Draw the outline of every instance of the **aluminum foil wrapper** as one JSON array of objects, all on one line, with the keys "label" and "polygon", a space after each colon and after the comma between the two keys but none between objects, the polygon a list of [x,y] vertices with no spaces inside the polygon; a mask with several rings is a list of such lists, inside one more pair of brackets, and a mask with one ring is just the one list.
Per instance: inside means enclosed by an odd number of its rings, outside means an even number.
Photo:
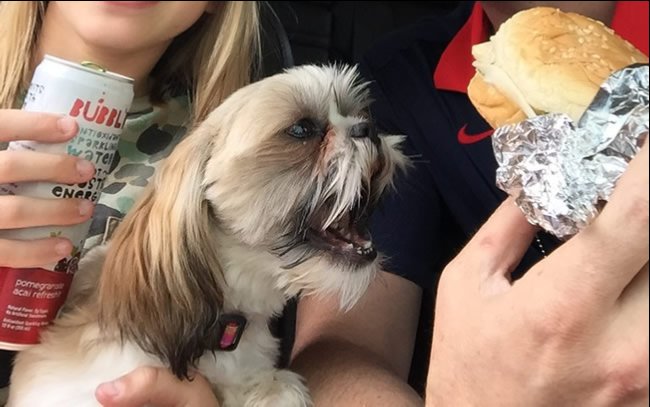
[{"label": "aluminum foil wrapper", "polygon": [[640,149],[648,134],[649,111],[648,106],[648,65],[636,64],[613,73],[602,86],[591,104],[577,124],[564,114],[549,114],[535,117],[516,124],[497,128],[492,138],[495,156],[499,166],[496,175],[497,186],[513,197],[530,222],[539,226],[562,239],[567,239],[589,224],[611,194],[617,181],[627,167],[628,163]]}]

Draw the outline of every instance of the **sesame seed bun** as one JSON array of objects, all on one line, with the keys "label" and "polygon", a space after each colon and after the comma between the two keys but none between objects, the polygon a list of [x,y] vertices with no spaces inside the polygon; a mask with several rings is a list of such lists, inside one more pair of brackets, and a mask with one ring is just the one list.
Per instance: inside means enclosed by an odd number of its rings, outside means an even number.
[{"label": "sesame seed bun", "polygon": [[566,113],[576,122],[593,99],[599,87],[611,73],[634,63],[648,63],[648,58],[602,23],[575,13],[565,13],[557,9],[545,7],[538,7],[519,12],[503,23],[495,35],[487,42],[475,45],[472,50],[476,72],[468,88],[468,96],[479,112],[494,128],[513,123],[538,114],[553,113]]}]

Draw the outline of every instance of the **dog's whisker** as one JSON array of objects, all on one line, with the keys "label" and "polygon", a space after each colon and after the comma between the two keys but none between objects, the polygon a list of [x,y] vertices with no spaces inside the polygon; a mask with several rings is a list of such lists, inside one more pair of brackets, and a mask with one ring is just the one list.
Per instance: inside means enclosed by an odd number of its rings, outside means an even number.
[{"label": "dog's whisker", "polygon": [[308,284],[304,282],[307,280],[307,274],[299,273],[301,274],[292,275],[290,279],[288,279],[288,283],[291,284],[299,284],[303,286],[307,289],[310,288]]},{"label": "dog's whisker", "polygon": [[300,220],[298,224],[298,227],[295,232],[294,236],[297,238],[305,239],[309,226],[309,221],[314,215],[316,209],[308,209],[310,210],[305,210],[301,212],[300,216]]},{"label": "dog's whisker", "polygon": [[290,243],[292,244],[288,244],[285,246],[280,248],[276,248],[272,249],[272,251],[275,255],[279,257],[283,257],[294,249],[297,245],[297,243]]},{"label": "dog's whisker", "polygon": [[299,265],[303,263],[313,256],[312,251],[308,249],[303,249],[302,253],[294,260],[291,262],[282,266],[282,268],[286,270],[294,268]]},{"label": "dog's whisker", "polygon": [[275,255],[279,257],[283,257],[291,251],[297,247],[304,242],[304,238],[300,236],[294,236],[289,238],[287,234],[287,240],[271,248],[271,250]]}]

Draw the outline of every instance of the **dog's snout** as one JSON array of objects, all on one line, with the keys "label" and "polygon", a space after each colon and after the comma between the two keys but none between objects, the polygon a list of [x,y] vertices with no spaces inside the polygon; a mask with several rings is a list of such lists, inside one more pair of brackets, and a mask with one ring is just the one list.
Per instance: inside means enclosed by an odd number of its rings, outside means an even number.
[{"label": "dog's snout", "polygon": [[355,138],[369,138],[373,141],[377,136],[374,127],[371,123],[366,122],[362,122],[354,125],[350,127],[349,132],[350,137]]}]

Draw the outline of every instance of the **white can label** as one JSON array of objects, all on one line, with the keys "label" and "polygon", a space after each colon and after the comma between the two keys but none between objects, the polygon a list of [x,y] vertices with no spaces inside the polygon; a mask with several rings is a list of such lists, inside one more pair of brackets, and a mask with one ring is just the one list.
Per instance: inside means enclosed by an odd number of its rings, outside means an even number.
[{"label": "white can label", "polygon": [[[119,139],[133,96],[132,83],[111,77],[55,58],[47,57],[37,68],[23,105],[23,110],[45,112],[71,116],[76,119],[79,129],[77,135],[67,143],[49,144],[23,140],[9,143],[8,150],[26,150],[57,154],[68,154],[81,157],[93,163],[96,169],[95,176],[88,182],[70,185],[44,182],[35,182],[0,184],[0,195],[18,195],[46,199],[80,198],[96,202],[99,198],[104,180],[109,172],[118,148]],[[33,228],[0,230],[0,238],[24,240],[61,236],[70,239],[74,247],[71,255],[60,259],[56,263],[34,268],[13,268],[0,266],[0,348],[18,350],[38,343],[39,331],[53,320],[64,302],[71,284],[91,222],[70,226],[55,225]]]},{"label": "white can label", "polygon": [[[87,83],[78,83],[74,81],[54,81],[48,71],[37,69],[24,102],[23,110],[64,114],[76,119],[79,129],[77,135],[67,143],[49,144],[23,140],[9,143],[8,150],[27,150],[58,154],[68,154],[81,157],[93,163],[96,169],[95,175],[90,181],[71,185],[42,182],[13,183],[0,185],[0,195],[17,195],[48,199],[75,198],[86,199],[94,202],[98,200],[105,180],[117,151],[119,140],[133,96],[132,91],[119,92],[109,86],[101,86],[102,78],[98,76],[97,86],[91,86]],[[60,236],[70,239],[74,247],[72,255],[54,264],[44,266],[46,270],[61,271],[74,274],[76,267],[91,221],[82,224],[71,226],[55,226],[7,230],[0,230],[0,238],[26,240]],[[103,78],[104,83],[110,83],[107,79]]]}]

